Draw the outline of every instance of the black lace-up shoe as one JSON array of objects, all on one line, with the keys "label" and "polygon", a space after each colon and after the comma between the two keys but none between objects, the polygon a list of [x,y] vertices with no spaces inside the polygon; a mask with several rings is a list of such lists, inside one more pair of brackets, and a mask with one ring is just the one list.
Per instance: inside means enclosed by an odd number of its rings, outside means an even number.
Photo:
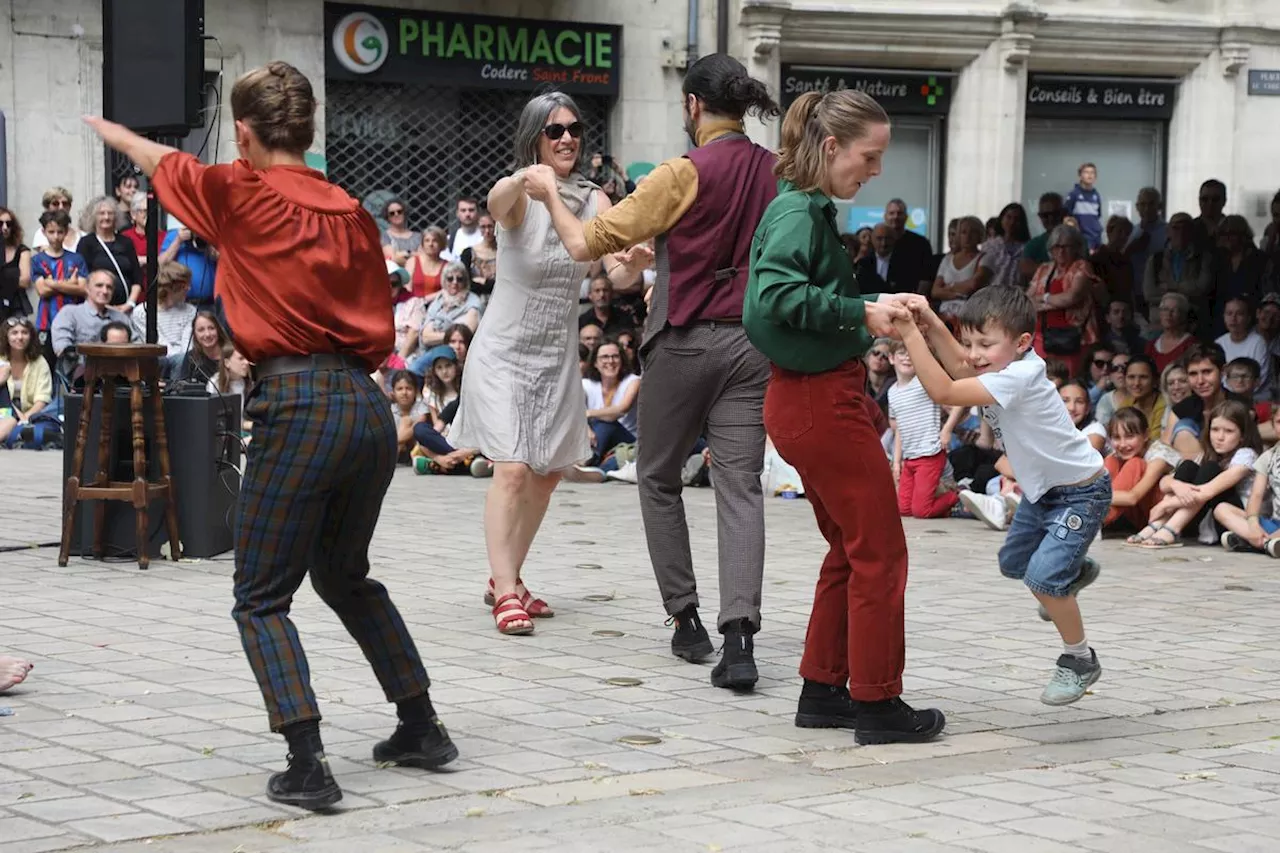
[{"label": "black lace-up shoe", "polygon": [[460,753],[450,738],[446,729],[437,716],[433,716],[429,723],[420,728],[401,722],[390,738],[375,745],[373,755],[374,761],[429,770],[433,770],[443,766],[456,759]]},{"label": "black lace-up shoe", "polygon": [[693,663],[701,662],[714,653],[714,647],[707,631],[702,623],[695,606],[691,605],[667,620],[667,625],[675,625],[671,643],[671,648],[673,655]]},{"label": "black lace-up shoe", "polygon": [[872,702],[854,701],[857,715],[855,734],[856,742],[861,745],[900,743],[922,743],[934,739],[945,728],[945,716],[937,709],[914,710],[901,699],[896,698]]},{"label": "black lace-up shoe", "polygon": [[342,799],[342,792],[332,775],[323,752],[302,755],[288,754],[289,767],[286,771],[274,774],[269,778],[266,793],[270,800],[314,811],[325,809]]},{"label": "black lace-up shoe", "polygon": [[752,690],[758,679],[758,673],[753,656],[754,647],[753,640],[754,629],[746,619],[725,626],[723,630],[724,642],[721,659],[710,675],[711,683],[715,686],[743,692]]},{"label": "black lace-up shoe", "polygon": [[795,721],[796,727],[811,728],[856,728],[857,708],[845,685],[830,685],[806,679],[800,697]]}]

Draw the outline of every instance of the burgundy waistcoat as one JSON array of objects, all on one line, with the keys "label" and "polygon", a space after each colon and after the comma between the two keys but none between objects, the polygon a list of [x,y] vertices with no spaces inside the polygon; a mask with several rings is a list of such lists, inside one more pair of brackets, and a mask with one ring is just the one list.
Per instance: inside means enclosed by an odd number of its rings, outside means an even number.
[{"label": "burgundy waistcoat", "polygon": [[689,152],[686,156],[695,166],[698,174],[698,193],[692,206],[670,231],[659,238],[656,285],[647,338],[668,324],[679,327],[700,321],[741,318],[749,265],[749,252],[754,232],[766,209],[777,193],[777,178],[772,174],[776,155],[739,133],[729,133]]}]

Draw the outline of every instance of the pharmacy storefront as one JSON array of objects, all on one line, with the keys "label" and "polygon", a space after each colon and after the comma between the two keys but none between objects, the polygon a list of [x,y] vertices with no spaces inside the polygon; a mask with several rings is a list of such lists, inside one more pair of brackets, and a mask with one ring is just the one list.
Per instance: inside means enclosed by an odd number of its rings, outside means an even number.
[{"label": "pharmacy storefront", "polygon": [[572,95],[582,109],[587,150],[608,150],[608,116],[619,90],[622,27],[605,24],[561,22],[339,4],[325,4],[326,157],[329,176],[375,211],[392,195],[406,200],[413,228],[450,222],[458,195],[484,196],[497,179],[509,171],[514,131],[522,106],[536,89],[553,87]]},{"label": "pharmacy storefront", "polygon": [[885,203],[899,197],[907,203],[909,228],[929,238],[936,247],[939,243],[947,116],[950,106],[953,77],[949,73],[782,64],[781,73],[781,104],[784,110],[802,94],[809,91],[825,92],[853,88],[874,97],[888,112],[893,124],[893,142],[884,157],[882,175],[861,190],[855,203],[836,202],[841,214],[841,230],[849,234],[882,221]]}]

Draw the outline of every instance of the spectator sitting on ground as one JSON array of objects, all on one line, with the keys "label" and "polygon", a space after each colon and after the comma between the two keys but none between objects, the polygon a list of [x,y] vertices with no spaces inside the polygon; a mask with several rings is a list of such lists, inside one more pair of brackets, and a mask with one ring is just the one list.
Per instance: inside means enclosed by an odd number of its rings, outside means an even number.
[{"label": "spectator sitting on ground", "polygon": [[[162,365],[162,374],[166,379],[177,375],[191,342],[192,328],[198,309],[186,301],[191,281],[191,271],[183,264],[176,262],[167,262],[160,267],[156,279],[158,307],[156,321],[158,343],[167,347],[167,353]],[[135,335],[138,340],[146,340],[147,306],[143,303],[130,315]]]},{"label": "spectator sitting on ground", "polygon": [[1260,426],[1270,421],[1271,404],[1256,401],[1255,394],[1259,384],[1260,367],[1254,359],[1247,357],[1238,357],[1228,362],[1223,371],[1225,387],[1242,402],[1248,401],[1254,409],[1256,418]]},{"label": "spectator sitting on ground", "polygon": [[386,260],[386,268],[392,295],[394,329],[395,333],[393,354],[388,358],[388,366],[393,370],[404,369],[418,350],[422,330],[426,320],[426,303],[421,296],[405,296],[410,279],[409,273],[392,260]]},{"label": "spectator sitting on ground", "polygon": [[[1081,367],[1080,376],[1089,392],[1090,403],[1094,408],[1102,395],[1114,388],[1110,367],[1111,359],[1117,351],[1109,342],[1103,340],[1086,348],[1084,361]],[[1127,349],[1121,351],[1127,353]]]},{"label": "spectator sitting on ground", "polygon": [[1096,407],[1096,419],[1104,428],[1108,428],[1115,412],[1122,408],[1131,407],[1140,410],[1153,433],[1148,437],[1152,440],[1159,440],[1168,404],[1161,394],[1157,382],[1157,372],[1154,362],[1146,355],[1137,355],[1129,358],[1122,376],[1117,379],[1119,386],[1101,398]]},{"label": "spectator sitting on ground", "polygon": [[127,315],[113,308],[109,308],[108,304],[117,285],[114,274],[104,270],[94,270],[87,275],[86,296],[84,303],[64,306],[57,314],[51,328],[51,335],[55,354],[61,357],[66,351],[83,343],[99,341],[102,328],[110,322],[128,323]]},{"label": "spectator sitting on ground", "polygon": [[579,316],[578,325],[580,329],[588,325],[599,326],[605,338],[615,337],[621,331],[633,329],[635,325],[633,316],[620,310],[613,302],[612,282],[607,275],[602,273],[592,278],[589,291],[589,297],[592,307]]},{"label": "spectator sitting on ground", "polygon": [[1160,335],[1147,344],[1146,353],[1155,363],[1160,372],[1170,364],[1181,359],[1197,342],[1190,330],[1190,303],[1185,295],[1175,292],[1169,292],[1160,297],[1157,303],[1158,328],[1161,330]]},{"label": "spectator sitting on ground", "polygon": [[896,378],[891,358],[891,347],[892,339],[885,337],[875,339],[863,358],[866,369],[867,384],[866,395],[875,402],[885,416],[887,424],[888,392]]},{"label": "spectator sitting on ground", "polygon": [[1192,394],[1172,408],[1176,417],[1171,424],[1166,420],[1166,429],[1160,440],[1178,450],[1184,459],[1193,461],[1199,458],[1202,451],[1201,437],[1209,427],[1209,414],[1228,399],[1237,399],[1236,394],[1227,392],[1223,384],[1224,357],[1221,348],[1213,344],[1195,346],[1187,353],[1184,362]]},{"label": "spectator sitting on ground", "polygon": [[1050,358],[1045,361],[1045,368],[1046,376],[1053,384],[1056,390],[1060,390],[1072,378],[1070,367],[1064,362],[1055,358]]},{"label": "spectator sitting on ground", "polygon": [[1167,548],[1181,546],[1180,538],[1185,533],[1198,537],[1202,544],[1216,544],[1224,531],[1213,520],[1218,505],[1224,502],[1242,508],[1251,491],[1255,464],[1261,451],[1261,444],[1253,414],[1245,404],[1234,400],[1226,400],[1211,410],[1202,439],[1198,461],[1185,460],[1178,465],[1174,474],[1163,478],[1160,485],[1163,498],[1152,508],[1147,526],[1135,537],[1136,544],[1151,548]]},{"label": "spectator sitting on ground", "polygon": [[437,226],[431,226],[423,230],[418,246],[404,267],[409,272],[411,289],[406,295],[421,298],[425,304],[434,300],[441,293],[443,271],[448,262],[442,256],[447,239],[444,229]]},{"label": "spectator sitting on ground", "polygon": [[194,381],[204,385],[214,378],[218,371],[224,348],[230,343],[228,336],[212,311],[205,309],[199,309],[193,321],[191,343],[178,372],[180,381]]},{"label": "spectator sitting on ground", "polygon": [[453,350],[457,363],[460,372],[464,370],[469,347],[474,337],[474,331],[467,325],[457,322],[446,330],[444,343]]},{"label": "spectator sitting on ground", "polygon": [[592,459],[587,465],[596,467],[619,443],[635,443],[637,430],[637,402],[641,379],[629,370],[621,348],[615,340],[604,340],[592,354],[586,378],[582,381],[586,402],[587,423],[591,431]]},{"label": "spectator sitting on ground", "polygon": [[[1268,389],[1271,381],[1270,370],[1270,361],[1267,343],[1260,334],[1251,328],[1254,313],[1247,299],[1241,295],[1230,299],[1225,303],[1223,318],[1226,332],[1214,341],[1222,348],[1225,359],[1229,362],[1242,358],[1252,359],[1262,373],[1260,377],[1262,384],[1260,399],[1269,399]],[[1229,223],[1223,225],[1224,229],[1230,227]]]},{"label": "spectator sitting on ground", "polygon": [[27,318],[10,317],[3,326],[4,334],[0,341],[0,393],[5,399],[0,401],[0,446],[4,443],[16,429],[31,423],[32,419],[46,409],[53,400],[52,376],[48,365],[40,352],[35,328]]},{"label": "spectator sitting on ground", "polygon": [[1115,412],[1108,429],[1108,437],[1113,453],[1104,459],[1104,465],[1112,479],[1113,489],[1111,508],[1104,519],[1103,528],[1124,524],[1136,531],[1146,526],[1151,510],[1161,499],[1159,483],[1163,477],[1173,472],[1182,460],[1175,450],[1150,437],[1152,428],[1142,410],[1125,406]]},{"label": "spectator sitting on ground", "polygon": [[399,370],[392,374],[390,383],[392,389],[391,402],[392,414],[397,426],[398,460],[401,464],[411,464],[411,452],[415,446],[414,429],[416,425],[427,422],[429,415],[428,405],[422,397],[422,379],[412,372],[407,370]]},{"label": "spectator sitting on ground", "polygon": [[427,369],[424,378],[424,396],[433,428],[442,435],[447,435],[447,429],[453,418],[444,416],[447,410],[456,410],[456,406],[451,407],[460,397],[461,375],[454,352],[451,347],[442,344],[431,349],[426,355],[425,360]]},{"label": "spectator sitting on ground", "polygon": [[641,362],[638,356],[636,338],[638,332],[631,330],[623,330],[614,337],[621,349],[629,371],[637,375],[641,373]]},{"label": "spectator sitting on ground", "polygon": [[[1212,516],[1220,529],[1225,529],[1219,541],[1226,550],[1239,552],[1260,551],[1273,558],[1280,558],[1280,451],[1272,448],[1262,453],[1254,465],[1254,480],[1245,507],[1241,509],[1228,502],[1219,503]],[[1273,433],[1280,433],[1280,407],[1276,407],[1267,424]]]}]

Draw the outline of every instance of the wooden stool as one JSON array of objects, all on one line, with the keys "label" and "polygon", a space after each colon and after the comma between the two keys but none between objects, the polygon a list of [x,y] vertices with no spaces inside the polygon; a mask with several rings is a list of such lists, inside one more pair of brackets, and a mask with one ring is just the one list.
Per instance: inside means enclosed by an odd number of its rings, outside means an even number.
[{"label": "wooden stool", "polygon": [[[85,388],[71,472],[64,489],[64,514],[59,566],[67,566],[77,504],[82,500],[96,500],[93,524],[93,556],[103,559],[106,500],[131,501],[135,510],[139,569],[147,569],[149,565],[148,507],[152,499],[163,498],[172,559],[180,559],[179,529],[173,491],[162,400],[159,391],[159,359],[168,352],[164,345],[85,343],[76,347],[85,360]],[[132,482],[111,482],[109,476],[115,386],[120,379],[125,379],[132,389],[130,398],[132,431],[134,478]],[[85,447],[89,437],[95,390],[99,380],[103,385],[99,438],[98,471],[92,484],[83,487]],[[150,402],[161,475],[160,482],[148,482],[144,427],[144,384],[150,385]]]}]

